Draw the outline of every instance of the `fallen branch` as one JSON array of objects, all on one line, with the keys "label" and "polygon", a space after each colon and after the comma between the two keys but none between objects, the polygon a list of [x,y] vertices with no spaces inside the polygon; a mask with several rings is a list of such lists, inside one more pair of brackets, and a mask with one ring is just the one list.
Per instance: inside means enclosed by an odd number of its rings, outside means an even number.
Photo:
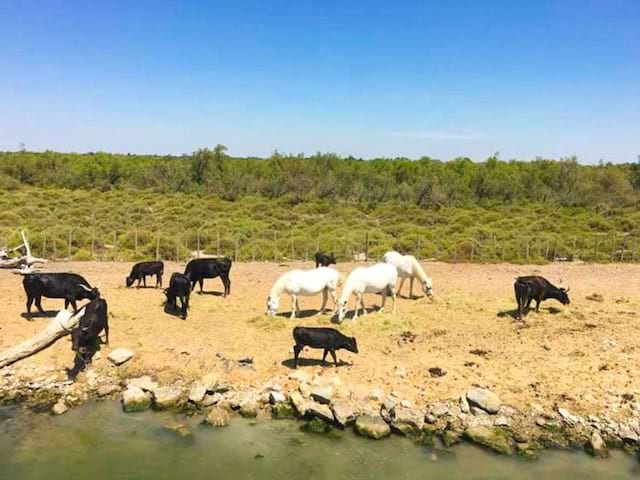
[{"label": "fallen branch", "polygon": [[54,343],[60,338],[68,334],[77,325],[84,314],[85,309],[81,308],[74,314],[66,310],[61,310],[45,329],[31,338],[1,353],[0,354],[0,368],[10,365],[18,361],[28,357],[48,347]]},{"label": "fallen branch", "polygon": [[[25,268],[30,269],[35,263],[46,263],[48,260],[32,256],[29,243],[23,230],[22,229],[21,234],[23,240],[23,244],[10,250],[2,249],[3,254],[0,258],[0,268],[5,269],[16,269]],[[11,251],[19,250],[24,248],[24,256],[13,258],[8,258],[8,252]]]}]

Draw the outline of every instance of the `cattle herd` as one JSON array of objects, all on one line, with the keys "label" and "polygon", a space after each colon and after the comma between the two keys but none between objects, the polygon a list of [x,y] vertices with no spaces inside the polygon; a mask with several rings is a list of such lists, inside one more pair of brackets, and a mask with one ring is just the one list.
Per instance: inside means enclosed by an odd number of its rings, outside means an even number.
[{"label": "cattle herd", "polygon": [[[280,276],[273,285],[267,298],[267,314],[275,317],[280,305],[280,297],[284,292],[291,297],[290,317],[294,318],[299,310],[298,297],[322,294],[323,299],[319,313],[324,313],[330,295],[335,308],[333,314],[337,322],[342,323],[347,315],[349,298],[355,296],[354,322],[358,317],[358,312],[367,313],[363,297],[365,293],[376,293],[382,296],[380,311],[384,310],[387,297],[392,299],[392,313],[396,312],[396,295],[403,287],[405,280],[409,279],[409,298],[413,298],[413,280],[420,282],[422,292],[429,297],[433,295],[433,284],[415,257],[391,251],[384,255],[381,262],[352,270],[345,280],[341,296],[336,297],[341,275],[329,265],[336,264],[335,254],[319,252],[315,254],[316,268],[309,270],[291,270]],[[101,342],[100,336],[103,332],[107,345],[109,336],[108,306],[97,287],[93,287],[80,275],[73,273],[34,273],[24,273],[23,285],[27,298],[27,317],[34,302],[38,311],[44,314],[41,303],[42,297],[64,299],[66,309],[70,304],[76,314],[80,311],[81,319],[72,332],[72,349],[86,365]],[[192,259],[186,266],[184,273],[174,272],[165,291],[167,311],[180,313],[183,319],[187,318],[190,294],[198,283],[202,294],[204,280],[218,277],[222,280],[224,297],[230,294],[231,285],[230,276],[232,260],[227,257]],[[329,352],[337,367],[336,350],[345,349],[354,353],[358,352],[356,339],[331,328],[294,327],[293,331],[294,345],[294,365],[297,369],[299,356],[304,347],[323,349],[323,366]],[[540,304],[545,299],[555,299],[565,305],[569,304],[568,290],[557,287],[541,276],[524,276],[516,278],[514,287],[517,304],[516,319],[521,320],[535,299],[537,312]],[[163,286],[164,263],[158,260],[136,263],[125,281],[126,287],[146,285],[146,277],[156,277],[155,289]],[[89,300],[78,310],[76,302],[80,300]]]}]

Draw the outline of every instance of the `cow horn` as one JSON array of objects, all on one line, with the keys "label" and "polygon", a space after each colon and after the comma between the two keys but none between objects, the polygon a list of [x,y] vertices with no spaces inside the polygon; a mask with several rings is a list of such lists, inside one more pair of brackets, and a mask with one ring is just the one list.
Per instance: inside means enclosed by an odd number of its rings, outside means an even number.
[{"label": "cow horn", "polygon": [[87,286],[82,284],[78,284],[78,287],[80,287],[84,289],[89,292],[93,291],[88,287]]}]

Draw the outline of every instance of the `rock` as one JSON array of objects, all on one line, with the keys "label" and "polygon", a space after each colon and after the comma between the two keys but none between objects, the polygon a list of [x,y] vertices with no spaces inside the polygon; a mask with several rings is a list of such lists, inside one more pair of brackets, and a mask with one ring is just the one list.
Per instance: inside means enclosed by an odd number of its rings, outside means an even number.
[{"label": "rock", "polygon": [[217,404],[223,400],[223,395],[219,393],[216,393],[212,394],[206,394],[202,402],[202,407],[209,407]]},{"label": "rock", "polygon": [[594,430],[591,435],[585,446],[586,451],[596,458],[606,458],[610,455],[607,447],[599,432]]},{"label": "rock", "polygon": [[195,383],[192,387],[188,395],[188,401],[197,405],[201,405],[207,393],[205,386],[201,383]]},{"label": "rock", "polygon": [[201,378],[200,382],[203,386],[207,392],[212,392],[213,394],[216,390],[216,386],[218,385],[218,381],[219,377],[217,373],[209,373]]},{"label": "rock", "polygon": [[396,406],[398,402],[398,400],[395,396],[391,395],[387,395],[383,401],[382,405],[382,409],[386,410],[388,412],[392,412],[393,410]]},{"label": "rock", "polygon": [[154,406],[159,409],[170,409],[179,406],[183,399],[183,392],[181,389],[174,386],[167,386],[156,389],[154,393]]},{"label": "rock", "polygon": [[373,439],[380,439],[389,436],[391,432],[389,425],[379,416],[364,415],[357,418],[355,424],[355,428],[358,434]]},{"label": "rock", "polygon": [[489,414],[488,412],[480,408],[475,406],[471,406],[470,409],[470,413],[475,416],[488,416]]},{"label": "rock", "polygon": [[334,418],[332,410],[326,405],[311,401],[307,401],[306,413],[315,417],[317,417],[327,422],[333,422]]},{"label": "rock", "polygon": [[133,351],[123,348],[117,348],[109,353],[108,358],[114,365],[119,366],[129,361],[135,355]]},{"label": "rock", "polygon": [[449,410],[448,406],[444,403],[440,402],[435,402],[437,403],[434,403],[430,406],[429,411],[433,416],[438,417],[444,416],[449,414]]},{"label": "rock", "polygon": [[639,441],[640,437],[626,425],[622,425],[620,426],[619,435],[620,437],[623,441],[628,442],[634,443]]},{"label": "rock", "polygon": [[558,412],[565,422],[572,425],[579,422],[579,418],[571,413],[571,412],[564,408],[558,408]]},{"label": "rock", "polygon": [[424,413],[420,410],[403,407],[396,407],[391,425],[393,429],[405,435],[416,435],[421,431],[424,425]]},{"label": "rock", "polygon": [[272,417],[275,419],[290,419],[295,418],[295,411],[292,405],[286,402],[280,402],[272,405]]},{"label": "rock", "polygon": [[543,427],[546,425],[546,421],[545,418],[541,417],[537,417],[535,420],[536,425],[541,426],[539,427]]},{"label": "rock", "polygon": [[302,396],[299,392],[295,392],[290,395],[290,399],[293,406],[300,416],[305,416],[307,412],[307,405],[308,403]]},{"label": "rock", "polygon": [[498,415],[495,419],[493,423],[496,426],[508,426],[510,425],[510,421],[507,417],[503,415]]},{"label": "rock", "polygon": [[311,396],[312,389],[311,385],[305,382],[299,384],[298,390],[304,398],[310,398]]},{"label": "rock", "polygon": [[204,422],[209,425],[215,427],[224,427],[228,425],[230,420],[229,412],[225,409],[218,407],[213,407],[209,412]]},{"label": "rock", "polygon": [[286,401],[286,397],[282,392],[278,391],[270,391],[269,394],[269,403],[273,405],[284,402]]},{"label": "rock", "polygon": [[302,430],[312,433],[328,433],[334,428],[330,424],[321,419],[316,416],[309,421],[302,425]]},{"label": "rock", "polygon": [[123,392],[123,408],[125,412],[136,412],[148,409],[151,405],[151,401],[152,399],[151,394],[136,386],[132,386]]},{"label": "rock", "polygon": [[333,394],[333,387],[330,385],[321,385],[313,388],[310,393],[311,398],[316,401],[323,404],[330,404]]},{"label": "rock", "polygon": [[128,388],[136,387],[148,392],[154,392],[158,387],[158,383],[152,380],[150,376],[147,375],[135,378],[127,380],[126,384]]},{"label": "rock", "polygon": [[53,415],[62,415],[68,411],[69,409],[63,400],[59,400],[56,404],[54,404],[51,411]]},{"label": "rock", "polygon": [[356,421],[356,416],[354,410],[350,405],[343,401],[335,401],[331,407],[333,412],[334,418],[337,424],[344,428],[345,427],[351,424]]},{"label": "rock", "polygon": [[100,385],[97,389],[97,395],[100,397],[105,397],[120,391],[120,389],[118,385],[112,384],[107,384],[103,385]]},{"label": "rock", "polygon": [[253,418],[257,417],[258,409],[257,402],[251,398],[240,403],[239,413],[242,417],[249,418]]},{"label": "rock", "polygon": [[178,435],[180,437],[184,438],[188,438],[193,436],[192,432],[184,424],[178,423],[169,423],[164,425],[163,424],[163,428]]},{"label": "rock", "polygon": [[470,411],[470,407],[465,395],[462,395],[459,400],[460,407],[462,412],[465,413],[469,413]]},{"label": "rock", "polygon": [[442,440],[444,444],[447,448],[452,446],[461,442],[461,434],[459,433],[448,430],[446,430],[442,435]]},{"label": "rock", "polygon": [[502,430],[484,426],[473,426],[466,429],[464,433],[464,436],[473,442],[491,449],[499,453],[506,455],[513,455],[513,448],[507,434]]},{"label": "rock", "polygon": [[381,389],[379,388],[373,388],[369,393],[367,399],[373,401],[377,401],[377,402],[381,401],[383,397],[383,393]]},{"label": "rock", "polygon": [[478,407],[489,413],[493,414],[497,413],[503,403],[496,394],[487,389],[479,388],[473,388],[466,392],[466,397],[470,405]]}]

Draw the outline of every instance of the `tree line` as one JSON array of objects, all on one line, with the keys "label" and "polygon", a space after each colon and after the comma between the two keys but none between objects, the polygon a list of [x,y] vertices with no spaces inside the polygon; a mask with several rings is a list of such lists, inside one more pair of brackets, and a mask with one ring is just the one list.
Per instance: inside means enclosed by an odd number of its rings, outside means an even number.
[{"label": "tree line", "polygon": [[118,154],[99,152],[84,153],[36,152],[26,151],[0,152],[0,188],[11,190],[25,186],[107,191],[114,190],[141,189],[161,193],[182,193],[212,195],[227,201],[236,201],[244,197],[255,196],[299,202],[311,200],[354,202],[367,209],[390,201],[410,204],[427,209],[476,205],[484,206],[521,204],[528,202],[567,207],[624,206],[636,205],[640,197],[640,165],[634,163],[618,164],[580,165],[575,158],[553,160],[538,158],[533,161],[502,161],[495,155],[481,162],[474,162],[468,158],[457,158],[447,162],[425,157],[415,160],[404,158],[380,158],[365,160],[328,153],[319,153],[309,156],[274,153],[268,158],[236,158],[228,155],[226,147],[219,145],[212,149],[204,148],[189,155],[169,156]]}]

